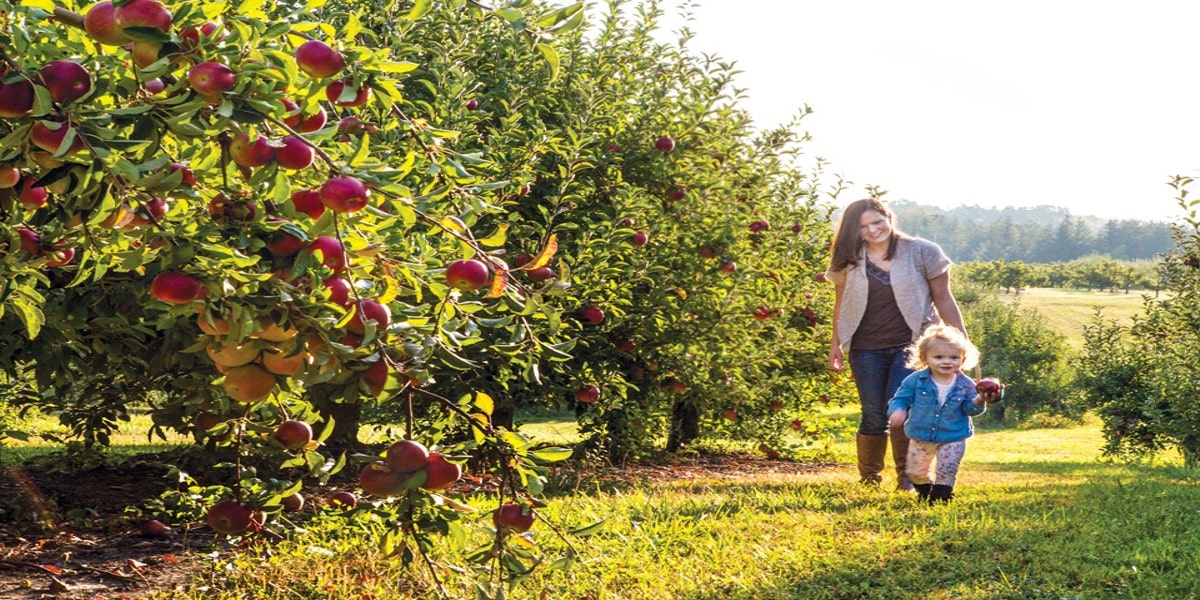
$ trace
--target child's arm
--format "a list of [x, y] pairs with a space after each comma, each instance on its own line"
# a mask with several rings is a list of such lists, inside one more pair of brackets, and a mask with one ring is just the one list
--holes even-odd
[[889, 401], [887, 413], [890, 426], [897, 427], [903, 426], [903, 424], [907, 418], [907, 414], [913, 403], [915, 395], [915, 379], [911, 376], [903, 381], [893, 398]]

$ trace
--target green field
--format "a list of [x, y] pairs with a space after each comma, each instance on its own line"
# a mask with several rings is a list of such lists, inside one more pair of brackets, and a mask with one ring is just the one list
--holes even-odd
[[1067, 336], [1069, 345], [1075, 349], [1083, 348], [1083, 331], [1085, 326], [1092, 322], [1098, 307], [1106, 319], [1114, 319], [1123, 324], [1129, 324], [1133, 317], [1142, 313], [1145, 294], [1153, 296], [1153, 292], [1132, 291], [1127, 294], [1123, 292], [1091, 291], [1071, 289], [1028, 288], [1018, 295], [999, 293], [998, 297], [1007, 302], [1018, 302], [1021, 306], [1033, 308], [1043, 315], [1051, 328]]

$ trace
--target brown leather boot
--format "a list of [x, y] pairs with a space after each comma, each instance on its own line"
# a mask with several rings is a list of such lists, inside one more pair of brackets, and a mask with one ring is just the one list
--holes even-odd
[[897, 485], [896, 489], [899, 491], [911, 492], [915, 491], [914, 484], [906, 471], [907, 455], [909, 444], [909, 439], [902, 428], [891, 428], [890, 433], [893, 460], [896, 468], [897, 478]]
[[860, 477], [860, 483], [878, 485], [882, 480], [881, 473], [884, 468], [884, 461], [887, 448], [888, 435], [879, 435], [873, 436], [858, 434], [856, 439], [858, 466]]

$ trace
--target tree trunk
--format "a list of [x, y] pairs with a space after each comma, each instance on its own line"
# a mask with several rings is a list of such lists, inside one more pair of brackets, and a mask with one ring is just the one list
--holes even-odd
[[319, 411], [322, 417], [334, 419], [334, 431], [324, 442], [327, 447], [338, 450], [358, 449], [362, 447], [356, 436], [360, 427], [362, 407], [360, 402], [351, 403], [331, 402], [321, 407]]
[[671, 428], [668, 440], [667, 449], [670, 453], [677, 451], [690, 442], [700, 437], [699, 420], [699, 412], [693, 403], [685, 399], [679, 399], [673, 408], [672, 415]]

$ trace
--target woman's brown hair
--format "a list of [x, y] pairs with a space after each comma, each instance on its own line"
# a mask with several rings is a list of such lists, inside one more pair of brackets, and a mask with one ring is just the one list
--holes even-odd
[[862, 240], [859, 230], [862, 213], [871, 210], [878, 212], [887, 219], [892, 229], [885, 260], [893, 259], [898, 239], [904, 235], [896, 229], [894, 214], [878, 198], [867, 198], [852, 202], [843, 211], [833, 237], [830, 265], [830, 271], [839, 271], [856, 264]]

